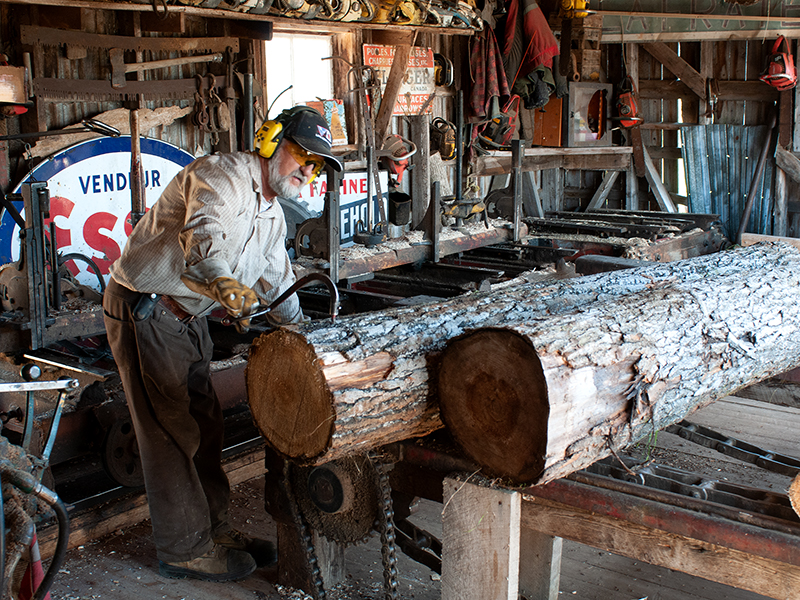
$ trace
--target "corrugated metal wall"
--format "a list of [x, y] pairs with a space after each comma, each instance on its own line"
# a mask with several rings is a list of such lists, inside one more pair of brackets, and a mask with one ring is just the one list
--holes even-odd
[[[694, 212], [720, 214], [725, 234], [729, 239], [734, 240], [740, 224], [745, 203], [755, 172], [760, 153], [768, 138], [769, 128], [765, 126], [709, 125], [681, 128], [683, 150], [689, 194], [689, 211]], [[767, 161], [746, 231], [763, 234], [772, 234], [772, 216], [774, 169], [774, 161]]]

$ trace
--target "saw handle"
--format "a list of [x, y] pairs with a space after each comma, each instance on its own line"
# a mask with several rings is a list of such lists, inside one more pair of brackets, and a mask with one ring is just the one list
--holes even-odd
[[254, 312], [237, 317], [227, 316], [222, 319], [222, 324], [227, 326], [232, 325], [243, 320], [250, 320], [254, 318], [268, 314], [284, 302], [300, 289], [309, 285], [315, 282], [320, 282], [324, 284], [328, 290], [331, 297], [329, 311], [331, 322], [335, 322], [336, 317], [338, 316], [339, 302], [339, 295], [337, 287], [327, 275], [320, 273], [311, 273], [299, 279], [288, 289], [270, 304], [266, 306], [262, 305], [258, 306]]

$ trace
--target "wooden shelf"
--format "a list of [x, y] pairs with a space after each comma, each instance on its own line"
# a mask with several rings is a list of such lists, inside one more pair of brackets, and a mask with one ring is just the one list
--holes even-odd
[[[531, 171], [558, 168], [581, 170], [600, 170], [623, 171], [628, 170], [631, 164], [633, 149], [628, 146], [607, 146], [601, 147], [560, 148], [544, 147], [525, 148], [523, 157], [522, 166], [522, 171]], [[477, 176], [489, 176], [511, 173], [511, 151], [494, 151], [477, 159], [476, 172]]]

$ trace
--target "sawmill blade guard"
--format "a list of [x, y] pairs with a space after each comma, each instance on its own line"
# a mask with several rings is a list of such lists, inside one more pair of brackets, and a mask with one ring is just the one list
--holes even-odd
[[291, 469], [292, 486], [298, 506], [310, 527], [330, 540], [342, 544], [351, 544], [363, 541], [373, 531], [378, 514], [378, 492], [376, 482], [375, 468], [367, 457], [356, 457], [338, 460], [315, 467], [304, 467], [296, 466]]

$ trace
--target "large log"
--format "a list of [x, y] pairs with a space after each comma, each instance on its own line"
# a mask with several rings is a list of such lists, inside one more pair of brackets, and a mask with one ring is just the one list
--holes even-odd
[[478, 330], [451, 342], [442, 354], [438, 382], [441, 417], [465, 452], [492, 475], [539, 484], [565, 476], [633, 442], [644, 439], [699, 408], [751, 384], [800, 365], [800, 276], [796, 250], [785, 247], [772, 267], [755, 269], [743, 262], [741, 273], [709, 273], [701, 280], [677, 282], [569, 313]]
[[445, 302], [383, 311], [339, 319], [335, 324], [315, 323], [262, 335], [251, 347], [247, 370], [247, 389], [252, 415], [271, 447], [289, 457], [309, 463], [318, 464], [405, 439], [422, 436], [442, 427], [434, 385], [428, 385], [437, 370], [439, 356], [448, 341], [469, 331], [485, 327], [501, 327], [534, 322], [626, 296], [683, 282], [687, 285], [712, 277], [735, 277], [742, 272], [769, 272], [779, 267], [800, 272], [800, 252], [780, 244], [764, 244], [673, 263], [564, 280], [517, 284], [491, 292], [470, 294]]

